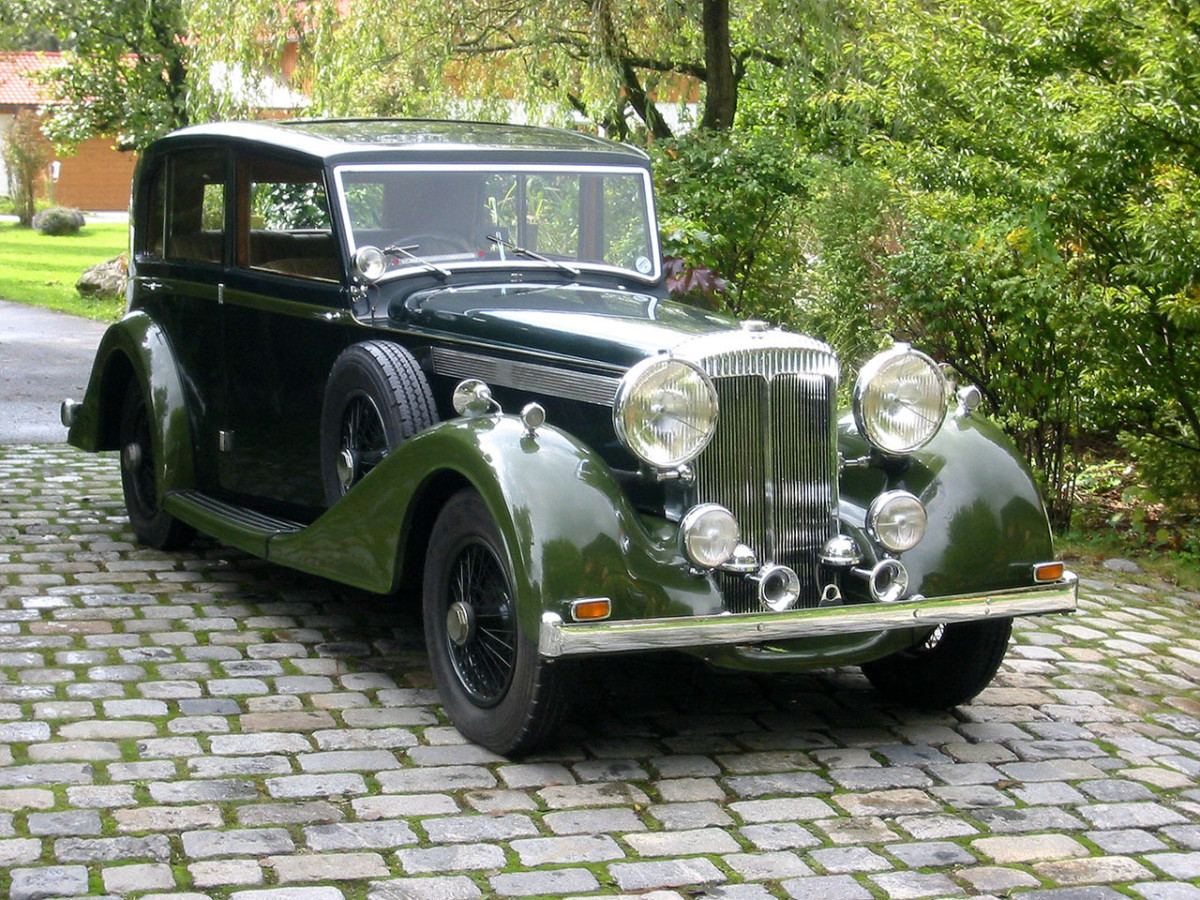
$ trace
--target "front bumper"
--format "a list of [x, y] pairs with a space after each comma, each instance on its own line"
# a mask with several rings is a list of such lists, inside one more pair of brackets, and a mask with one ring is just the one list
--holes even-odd
[[545, 612], [542, 617], [538, 645], [542, 658], [722, 645], [753, 644], [926, 626], [988, 619], [1073, 611], [1077, 608], [1078, 578], [1069, 571], [1061, 581], [1040, 585], [975, 594], [787, 611], [579, 623], [567, 622], [555, 612]]

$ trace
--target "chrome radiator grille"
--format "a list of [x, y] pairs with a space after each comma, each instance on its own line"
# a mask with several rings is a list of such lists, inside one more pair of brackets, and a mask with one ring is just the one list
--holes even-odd
[[[825, 346], [807, 341], [804, 347], [750, 347], [692, 358], [711, 375], [720, 401], [720, 419], [714, 439], [694, 463], [696, 502], [717, 502], [732, 510], [741, 525], [743, 541], [755, 551], [761, 563], [786, 564], [796, 571], [802, 584], [801, 606], [817, 606], [819, 599], [818, 555], [825, 542], [836, 531], [836, 453], [834, 445], [834, 412], [837, 378], [836, 360]], [[737, 575], [717, 574], [730, 611], [747, 612], [761, 610], [754, 584]], [[775, 340], [804, 341], [774, 331]], [[739, 335], [739, 344], [757, 335]]]

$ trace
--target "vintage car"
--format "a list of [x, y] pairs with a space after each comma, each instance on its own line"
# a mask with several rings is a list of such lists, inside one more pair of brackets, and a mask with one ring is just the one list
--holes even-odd
[[941, 707], [968, 701], [991, 681], [1005, 652], [1013, 617], [1074, 609], [1077, 579], [1054, 560], [1044, 508], [1029, 473], [1004, 436], [976, 411], [978, 390], [953, 388], [943, 368], [914, 348], [896, 344], [860, 370], [849, 411], [838, 413], [839, 360], [820, 341], [671, 301], [666, 288], [648, 158], [627, 146], [564, 130], [462, 122], [313, 120], [273, 124], [231, 123], [186, 128], [151, 145], [140, 160], [133, 187], [128, 312], [103, 338], [84, 400], [62, 405], [71, 444], [88, 451], [117, 450], [128, 517], [140, 542], [162, 549], [180, 547], [197, 531], [271, 561], [384, 595], [419, 586], [430, 664], [449, 718], [465, 736], [502, 754], [521, 754], [545, 743], [563, 721], [584, 657], [640, 651], [683, 650], [719, 667], [768, 673], [858, 663], [878, 690], [905, 703]]

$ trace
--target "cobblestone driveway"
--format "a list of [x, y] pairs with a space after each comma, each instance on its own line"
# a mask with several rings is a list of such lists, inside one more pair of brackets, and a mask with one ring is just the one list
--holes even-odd
[[1080, 615], [1022, 622], [1001, 676], [974, 704], [951, 713], [920, 713], [883, 704], [854, 671], [771, 680], [712, 674], [686, 662], [629, 660], [595, 670], [593, 695], [562, 746], [548, 756], [512, 764], [466, 743], [446, 724], [429, 679], [417, 620], [398, 605], [297, 575], [204, 541], [191, 552], [167, 555], [134, 547], [123, 513], [114, 459], [85, 456], [64, 446], [0, 447], [0, 896], [14, 900], [90, 896], [202, 900], [371, 900], [635, 894], [659, 898], [854, 900], [1013, 895], [1036, 900], [1200, 900], [1200, 597], [1088, 581]]

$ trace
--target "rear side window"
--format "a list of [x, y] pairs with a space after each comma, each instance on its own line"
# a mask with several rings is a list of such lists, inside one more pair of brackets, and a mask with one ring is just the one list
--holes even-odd
[[225, 154], [221, 151], [198, 150], [177, 152], [152, 173], [148, 194], [146, 240], [143, 250], [149, 255], [175, 259], [217, 263], [222, 261], [225, 226]]

